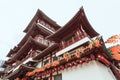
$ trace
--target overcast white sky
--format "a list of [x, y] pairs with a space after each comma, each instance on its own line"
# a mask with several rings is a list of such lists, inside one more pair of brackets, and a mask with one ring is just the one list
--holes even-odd
[[106, 39], [111, 36], [115, 34], [119, 34], [120, 32], [120, 0], [1, 0], [0, 3], [0, 43], [0, 59], [5, 59], [5, 57], [9, 51], [11, 49], [18, 44], [24, 35], [23, 31], [29, 23], [35, 14], [38, 8], [44, 12], [46, 14], [60, 25], [62, 26], [66, 24], [75, 14], [80, 8], [82, 6], [83, 6], [87, 17], [90, 23], [96, 31], [102, 35], [103, 35], [104, 39]]

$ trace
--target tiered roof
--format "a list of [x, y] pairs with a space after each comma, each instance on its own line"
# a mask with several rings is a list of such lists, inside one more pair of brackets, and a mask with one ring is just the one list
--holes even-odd
[[[51, 71], [51, 70], [59, 68], [60, 69], [65, 66], [67, 65], [67, 67], [71, 67], [71, 64], [77, 66], [77, 64], [81, 64], [81, 61], [88, 63], [89, 60], [97, 60], [103, 63], [107, 66], [109, 66], [115, 75], [118, 80], [120, 79], [119, 73], [118, 71], [112, 63], [112, 59], [107, 51], [103, 41], [102, 37], [99, 37], [99, 33], [96, 32], [92, 27], [88, 21], [86, 15], [85, 15], [83, 7], [77, 12], [77, 13], [66, 25], [61, 28], [60, 27], [59, 25], [48, 17], [41, 11], [38, 8], [38, 10], [34, 17], [24, 31], [24, 32], [28, 33], [25, 36], [18, 45], [18, 47], [15, 47], [15, 49], [10, 50], [9, 54], [6, 56], [10, 56], [12, 53], [16, 53], [10, 60], [5, 63], [6, 64], [10, 64], [17, 60], [23, 60], [21, 59], [28, 55], [28, 53], [31, 49], [36, 50], [41, 50], [37, 56], [32, 59], [36, 61], [34, 61], [30, 61], [27, 63], [25, 64], [31, 64], [33, 65], [37, 63], [37, 59], [38, 61], [42, 58], [50, 54], [54, 51], [59, 47], [59, 43], [63, 37], [67, 36], [70, 32], [76, 29], [77, 29], [78, 25], [80, 27], [82, 26], [83, 29], [87, 34], [90, 40], [91, 41], [85, 42], [87, 44], [83, 45], [84, 43], [73, 49], [72, 49], [74, 52], [74, 54], [68, 54], [73, 51], [69, 51], [69, 53], [64, 53], [63, 52], [62, 59], [58, 62], [57, 66], [54, 62], [49, 64], [52, 64], [52, 66], [50, 66], [50, 68], [43, 69], [46, 70]], [[45, 71], [40, 71], [41, 68], [46, 67], [44, 66], [39, 69], [35, 69], [34, 66], [32, 67], [25, 65], [20, 65], [20, 66], [17, 70], [12, 73], [11, 73], [6, 77], [9, 79], [14, 79], [19, 76], [21, 78], [25, 76], [26, 74], [26, 72], [31, 72], [37, 75], [36, 73], [38, 72], [42, 73], [41, 74]], [[32, 38], [38, 33], [43, 34], [45, 37], [48, 36], [47, 39], [51, 40], [57, 42], [47, 48], [47, 46], [36, 41]], [[41, 19], [45, 21], [54, 27], [57, 31], [54, 33], [50, 33], [52, 32], [47, 31], [38, 24], [35, 22], [39, 19]], [[78, 49], [81, 49], [81, 58], [79, 58], [76, 55]], [[70, 57], [69, 60], [64, 58], [64, 56], [67, 54], [67, 57]], [[63, 34], [64, 32], [64, 36]], [[83, 53], [82, 51], [83, 49]], [[96, 39], [93, 39], [94, 38]], [[98, 42], [95, 42], [96, 41]]]
[[28, 52], [31, 50], [29, 49], [37, 50], [35, 49], [44, 50], [46, 47], [47, 49], [47, 46], [42, 44], [41, 43], [36, 41], [31, 37], [29, 37], [25, 44], [24, 44], [16, 54], [12, 59], [15, 60], [20, 60], [26, 56], [27, 54], [28, 56]]
[[28, 32], [31, 27], [31, 25], [32, 25], [37, 22], [35, 22], [35, 21], [40, 18], [41, 19], [45, 20], [47, 22], [52, 25], [55, 29], [56, 30], [58, 30], [60, 27], [56, 22], [51, 19], [45, 14], [40, 10], [38, 9], [35, 15], [28, 25], [24, 31], [24, 32]]
[[[7, 57], [11, 57], [9, 60], [4, 63], [3, 67], [7, 67], [7, 65], [12, 64], [17, 61], [20, 60], [22, 60], [25, 56], [29, 55], [28, 53], [31, 49], [34, 50], [41, 50], [41, 51], [48, 47], [48, 46], [45, 45], [35, 40], [34, 37], [39, 34], [43, 35], [45, 37], [54, 33], [50, 32], [52, 31], [47, 30], [37, 23], [37, 20], [40, 19], [44, 20], [46, 23], [50, 25], [56, 30], [60, 28], [60, 26], [46, 15], [41, 11], [40, 12], [39, 8], [34, 17], [24, 31], [26, 34], [17, 46], [16, 46], [12, 49], [11, 49], [7, 55]], [[12, 79], [13, 79], [17, 76], [20, 75], [18, 76], [22, 75], [22, 71], [23, 71], [25, 72], [23, 73], [28, 72], [29, 69], [26, 68], [30, 68], [29, 66], [21, 65], [15, 72], [11, 73], [7, 76], [7, 78]], [[37, 62], [31, 61], [28, 62], [28, 63], [25, 64], [34, 64]], [[11, 56], [12, 54], [12, 58]]]
[[21, 77], [25, 75], [26, 72], [34, 70], [34, 68], [33, 67], [29, 67], [25, 65], [22, 65], [18, 68], [20, 69], [15, 70], [14, 72], [9, 74], [6, 78], [7, 79], [13, 80], [14, 79], [18, 76], [22, 76]]
[[49, 47], [45, 49], [35, 57], [34, 56], [33, 60], [38, 60], [45, 56], [50, 55], [48, 54], [52, 54], [53, 51], [57, 48], [58, 48], [58, 44], [56, 43], [54, 44]]
[[[56, 33], [49, 36], [47, 38], [53, 41], [56, 41], [57, 42], [61, 40], [62, 38], [63, 37], [70, 33], [72, 31], [77, 28], [77, 27], [82, 25], [82, 26], [85, 31], [90, 37], [91, 38], [92, 38], [99, 35], [92, 27], [88, 21], [84, 12], [83, 6], [81, 9], [80, 7], [80, 9], [76, 14], [68, 23], [58, 30], [57, 31]], [[73, 26], [74, 24], [74, 28]], [[64, 32], [64, 36], [63, 34]]]
[[11, 49], [8, 54], [7, 57], [10, 57], [10, 55], [18, 52], [19, 50], [25, 43], [28, 39], [30, 35], [31, 36], [33, 37], [37, 34], [41, 34], [45, 36], [47, 36], [52, 34], [54, 33], [52, 33], [48, 30], [46, 30], [43, 28], [38, 24], [37, 25], [37, 20], [40, 19], [41, 19], [45, 20], [48, 24], [52, 25], [52, 28], [53, 26], [55, 30], [58, 30], [60, 27], [58, 24], [51, 19], [45, 14], [40, 10], [38, 9], [35, 15], [29, 24], [24, 31], [25, 33], [26, 31], [26, 34], [17, 46], [14, 47], [14, 49]]

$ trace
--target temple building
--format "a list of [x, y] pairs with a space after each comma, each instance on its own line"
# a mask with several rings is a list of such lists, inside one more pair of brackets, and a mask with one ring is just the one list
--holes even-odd
[[40, 10], [38, 8], [38, 10], [33, 18], [24, 31], [26, 34], [23, 38], [19, 43], [19, 44], [12, 49], [11, 49], [7, 55], [10, 58], [4, 63], [3, 67], [5, 68], [3, 76], [0, 78], [11, 80], [77, 80], [75, 79], [82, 80], [120, 80], [120, 71], [118, 66], [119, 60], [114, 59], [106, 48], [104, 41], [101, 35], [94, 30], [90, 24], [85, 14], [83, 7], [80, 8], [80, 9], [70, 21], [63, 26], [62, 27], [56, 23], [56, 22], [51, 19]]
[[3, 65], [5, 61], [6, 60], [0, 60], [0, 76], [1, 78], [4, 74], [4, 70]]

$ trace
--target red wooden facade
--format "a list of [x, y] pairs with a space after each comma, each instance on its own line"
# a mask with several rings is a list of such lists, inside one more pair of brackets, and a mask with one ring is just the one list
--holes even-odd
[[[39, 9], [33, 18], [24, 31], [26, 34], [19, 44], [9, 51], [9, 52], [7, 56], [11, 58], [5, 63], [7, 71], [5, 71], [4, 78], [7, 78], [11, 80], [17, 79], [15, 80], [35, 80], [33, 79], [42, 80], [56, 80], [57, 77], [61, 80], [62, 75], [61, 70], [67, 69], [71, 67], [80, 65], [85, 62], [88, 63], [93, 60], [99, 61], [107, 66], [109, 66], [118, 80], [120, 79], [120, 74], [119, 72], [113, 64], [113, 60], [110, 56], [104, 44], [104, 42], [102, 38], [92, 27], [88, 21], [84, 12], [83, 8], [81, 8], [76, 14], [65, 26], [61, 27], [55, 22], [52, 20], [41, 11]], [[28, 61], [26, 60], [31, 59]]]

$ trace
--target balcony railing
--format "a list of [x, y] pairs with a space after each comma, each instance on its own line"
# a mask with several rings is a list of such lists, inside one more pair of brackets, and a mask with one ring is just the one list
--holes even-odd
[[44, 39], [46, 38], [42, 38], [42, 37], [37, 35], [34, 39], [36, 41], [44, 45], [49, 46], [53, 44], [53, 42], [49, 42], [51, 41]]
[[27, 55], [25, 58], [20, 61], [18, 61], [17, 60], [16, 65], [12, 66], [11, 67], [8, 71], [8, 72], [12, 70], [14, 71], [18, 69], [20, 65], [26, 61], [27, 59], [31, 57], [31, 55]]
[[65, 44], [65, 47], [60, 49], [56, 54], [58, 56], [73, 49], [91, 40], [87, 37], [83, 37], [85, 38], [79, 39], [79, 40], [74, 42], [68, 46], [69, 45], [66, 46]]
[[81, 39], [79, 36], [75, 36], [73, 37], [69, 40], [65, 42], [64, 43], [59, 45], [59, 50], [61, 50], [69, 46], [82, 39], [86, 37], [87, 36], [83, 36]]
[[49, 27], [40, 23], [41, 22], [36, 23], [41, 26], [43, 28], [51, 32], [51, 33], [55, 33], [55, 30], [51, 27]]

